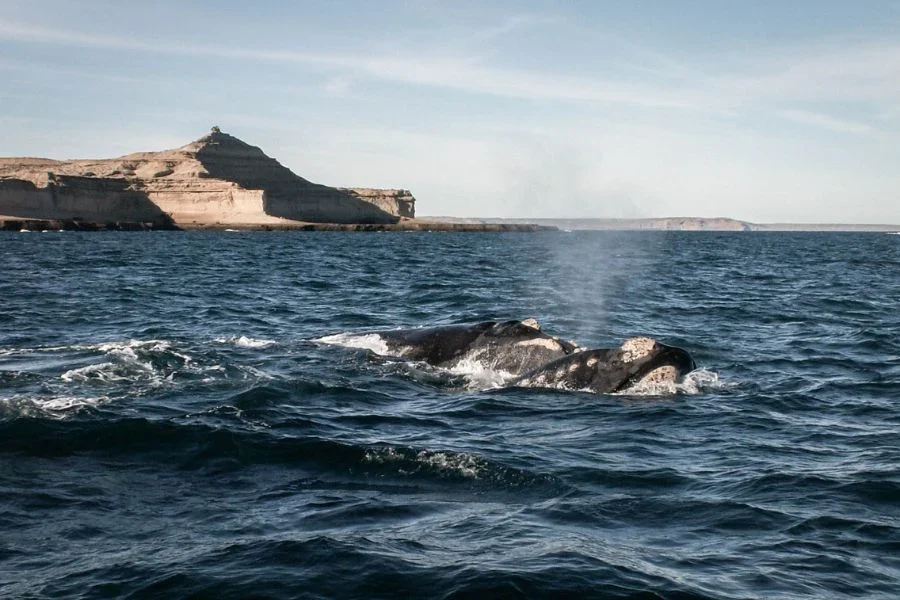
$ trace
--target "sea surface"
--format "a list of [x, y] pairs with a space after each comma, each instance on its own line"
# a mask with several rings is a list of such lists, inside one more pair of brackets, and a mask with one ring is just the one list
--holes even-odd
[[[540, 233], [82, 232], [0, 233], [0, 598], [657, 598], [690, 599], [900, 598], [900, 236], [886, 234], [611, 232]], [[447, 372], [377, 355], [370, 350], [320, 341], [386, 329], [536, 316], [547, 331], [589, 347], [613, 347], [638, 334], [689, 349], [702, 369], [669, 394], [609, 395], [504, 387], [485, 370]]]

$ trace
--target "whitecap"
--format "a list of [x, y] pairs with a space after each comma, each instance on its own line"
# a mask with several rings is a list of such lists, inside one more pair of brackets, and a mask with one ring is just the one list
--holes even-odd
[[[89, 365], [64, 372], [60, 377], [63, 381], [70, 382], [80, 382], [93, 380], [97, 380], [105, 382], [122, 381], [133, 379], [118, 364], [110, 362], [104, 362]], [[148, 373], [152, 373], [153, 369], [146, 365], [140, 364], [142, 370]]]
[[85, 397], [62, 395], [45, 397], [22, 395], [16, 395], [9, 398], [0, 399], [0, 413], [7, 412], [23, 417], [47, 417], [59, 419], [64, 418], [68, 415], [84, 408], [93, 408], [109, 402], [109, 396]]
[[[84, 348], [104, 353], [108, 360], [65, 371], [60, 377], [65, 382], [90, 382], [144, 381], [156, 386], [173, 380], [176, 372], [191, 368], [193, 359], [189, 354], [176, 351], [171, 341], [158, 339], [146, 340], [133, 340], [101, 343]], [[164, 358], [163, 365], [154, 364], [154, 359]]]
[[110, 342], [97, 345], [96, 349], [110, 355], [122, 358], [128, 361], [135, 361], [140, 362], [140, 358], [142, 354], [151, 353], [165, 353], [183, 360], [185, 364], [189, 363], [193, 360], [190, 355], [174, 350], [172, 342], [165, 340], [138, 340], [133, 339], [122, 342]]
[[98, 350], [98, 345], [70, 345], [66, 346], [40, 346], [32, 348], [28, 347], [16, 348], [0, 348], [0, 357], [4, 356], [25, 355], [47, 352], [60, 352], [79, 351]]

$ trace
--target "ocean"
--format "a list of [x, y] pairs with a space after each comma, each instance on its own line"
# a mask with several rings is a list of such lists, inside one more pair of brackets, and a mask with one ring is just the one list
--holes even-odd
[[[87, 232], [0, 233], [0, 598], [524, 598], [819, 599], [900, 597], [900, 236], [872, 233], [565, 232], [553, 233]], [[333, 343], [379, 330], [535, 317], [546, 331], [589, 347], [617, 347], [628, 337], [647, 335], [690, 351], [701, 369], [668, 393], [598, 395], [574, 391], [515, 388], [477, 364], [450, 372], [379, 355], [364, 344]]]

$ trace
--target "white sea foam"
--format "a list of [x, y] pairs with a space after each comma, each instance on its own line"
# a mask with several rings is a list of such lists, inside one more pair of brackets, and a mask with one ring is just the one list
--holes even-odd
[[466, 387], [473, 390], [490, 389], [499, 388], [505, 386], [509, 381], [515, 377], [514, 374], [500, 370], [494, 369], [484, 363], [474, 356], [465, 356], [450, 368], [448, 370], [451, 374], [462, 376], [466, 379], [467, 383]]
[[0, 348], [0, 357], [4, 356], [25, 355], [40, 353], [61, 352], [70, 352], [98, 350], [100, 345], [69, 345], [67, 346], [41, 346], [30, 348]]
[[475, 456], [464, 453], [453, 453], [423, 450], [417, 454], [416, 461], [421, 464], [426, 465], [441, 472], [452, 474], [457, 474], [463, 477], [475, 479], [479, 477], [484, 470], [485, 465]]
[[316, 339], [315, 341], [321, 343], [368, 350], [383, 356], [390, 356], [391, 353], [384, 339], [379, 335], [374, 333], [364, 334], [340, 333]]
[[397, 463], [399, 467], [399, 472], [405, 474], [415, 473], [424, 468], [430, 469], [444, 475], [454, 475], [466, 478], [476, 479], [484, 473], [487, 465], [484, 460], [469, 454], [440, 451], [422, 450], [412, 457], [392, 447], [369, 449], [364, 456], [364, 462], [379, 464]]
[[625, 395], [637, 395], [656, 396], [682, 394], [687, 395], [695, 395], [724, 388], [728, 386], [721, 381], [717, 373], [706, 369], [699, 369], [686, 374], [681, 382], [661, 381], [643, 381], [618, 393]]
[[[96, 380], [107, 382], [128, 380], [130, 378], [124, 374], [116, 363], [108, 362], [103, 362], [69, 370], [63, 373], [60, 377], [63, 381], [70, 382]], [[152, 372], [152, 368], [143, 370]]]
[[685, 376], [682, 382], [678, 384], [678, 392], [686, 394], [693, 395], [732, 387], [737, 384], [725, 382], [720, 379], [718, 374], [707, 369], [702, 368], [692, 372]]
[[[482, 360], [479, 352], [472, 352], [464, 356], [448, 368], [433, 368], [465, 379], [465, 390], [482, 390], [503, 388], [516, 378], [515, 374], [496, 368], [488, 361]], [[703, 369], [699, 369], [688, 374], [678, 383], [664, 381], [642, 382], [618, 393], [625, 395], [673, 395], [677, 394], [694, 395], [726, 387], [720, 382], [717, 373]], [[391, 350], [383, 338], [375, 333], [362, 334], [340, 333], [316, 339], [319, 343], [369, 350], [381, 356], [391, 356], [402, 358], [404, 354], [403, 348]], [[545, 378], [528, 379], [517, 382], [518, 386], [577, 392], [593, 392], [589, 389], [575, 389], [563, 379], [565, 372], [559, 372], [554, 383], [548, 383]], [[643, 339], [629, 341], [643, 342]]]
[[172, 341], [154, 339], [148, 340], [138, 340], [133, 339], [125, 341], [101, 343], [92, 348], [116, 356], [120, 356], [124, 358], [131, 359], [137, 358], [139, 352], [165, 352], [181, 358], [187, 361], [191, 360], [190, 356], [176, 352], [172, 348]]
[[226, 338], [216, 338], [213, 342], [221, 344], [232, 344], [239, 347], [256, 348], [264, 348], [276, 345], [278, 343], [274, 340], [260, 339], [251, 338], [247, 336], [242, 335], [240, 336], [233, 336]]
[[17, 395], [12, 397], [0, 399], [0, 413], [6, 412], [25, 417], [47, 417], [61, 419], [83, 408], [89, 408], [96, 407], [109, 401], [108, 396], [82, 397], [67, 395], [61, 395], [45, 397], [25, 395]]
[[[193, 360], [191, 356], [173, 349], [173, 344], [166, 340], [133, 340], [106, 342], [84, 348], [103, 352], [109, 360], [69, 370], [59, 376], [63, 381], [72, 382], [98, 381], [103, 382], [130, 381], [146, 381], [153, 385], [160, 385], [173, 379], [176, 371], [190, 368]], [[164, 366], [154, 366], [154, 359], [164, 358]]]

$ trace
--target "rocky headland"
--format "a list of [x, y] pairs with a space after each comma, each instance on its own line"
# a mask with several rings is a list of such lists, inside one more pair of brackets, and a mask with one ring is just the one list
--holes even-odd
[[113, 159], [60, 161], [40, 158], [0, 158], [0, 221], [4, 229], [26, 229], [25, 222], [34, 221], [34, 228], [94, 229], [223, 228], [280, 229], [303, 228], [311, 224], [393, 225], [415, 218], [415, 199], [409, 191], [397, 189], [339, 188], [312, 183], [269, 157], [261, 150], [213, 127], [212, 133], [180, 148], [158, 152], [141, 152]]

